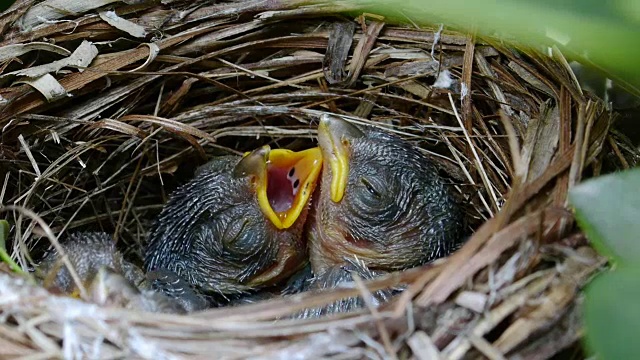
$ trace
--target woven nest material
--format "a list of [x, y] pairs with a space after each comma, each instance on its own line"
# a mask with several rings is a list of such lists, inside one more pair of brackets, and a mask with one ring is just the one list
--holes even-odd
[[[473, 234], [464, 247], [446, 259], [347, 288], [331, 289], [189, 315], [148, 314], [116, 308], [107, 308], [51, 293], [4, 266], [0, 278], [0, 357], [59, 358], [293, 358], [302, 359], [399, 358], [430, 359], [491, 358], [543, 359], [577, 343], [583, 334], [580, 308], [582, 287], [606, 262], [591, 249], [567, 207], [567, 191], [584, 178], [636, 164], [637, 155], [621, 135], [610, 130], [613, 118], [603, 102], [582, 91], [561, 51], [554, 48], [549, 54], [445, 29], [388, 24], [380, 16], [344, 16], [339, 12], [364, 13], [356, 8], [273, 1], [248, 1], [213, 4], [205, 0], [144, 2], [21, 0], [0, 17], [2, 74], [0, 80], [2, 142], [0, 146], [3, 215], [13, 225], [8, 246], [16, 262], [27, 270], [58, 235], [81, 230], [105, 231], [112, 234], [127, 258], [140, 264], [145, 235], [173, 188], [191, 178], [195, 168], [214, 155], [245, 152], [263, 144], [299, 150], [312, 144], [319, 115], [327, 112], [394, 131], [430, 155], [462, 199]], [[407, 290], [386, 305], [315, 320], [285, 320], [286, 315], [342, 298], [406, 284]]]

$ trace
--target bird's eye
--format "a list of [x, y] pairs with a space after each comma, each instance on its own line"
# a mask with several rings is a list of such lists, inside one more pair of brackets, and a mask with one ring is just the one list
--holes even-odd
[[221, 241], [225, 250], [230, 254], [236, 256], [246, 256], [251, 254], [255, 249], [255, 238], [254, 233], [250, 228], [249, 222], [245, 219], [237, 219], [239, 220], [230, 222], [224, 230], [221, 237]]
[[366, 190], [373, 196], [377, 198], [379, 198], [381, 197], [381, 193], [377, 190], [375, 188], [370, 181], [365, 178], [362, 178], [360, 179]]

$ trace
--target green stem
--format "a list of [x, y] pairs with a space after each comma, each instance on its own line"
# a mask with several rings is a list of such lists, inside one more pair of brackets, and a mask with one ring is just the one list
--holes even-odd
[[26, 273], [11, 257], [7, 252], [5, 248], [0, 248], [0, 260], [1, 260], [9, 265], [10, 269], [15, 272], [22, 275], [26, 275]]

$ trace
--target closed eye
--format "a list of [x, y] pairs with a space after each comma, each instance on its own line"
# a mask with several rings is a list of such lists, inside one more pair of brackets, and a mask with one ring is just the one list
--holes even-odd
[[365, 178], [361, 178], [360, 180], [370, 194], [377, 198], [379, 198], [381, 197], [381, 193], [374, 188], [370, 181], [369, 181]]
[[245, 238], [246, 234], [244, 234], [248, 225], [248, 220], [242, 219], [239, 221], [229, 223], [225, 229], [223, 234], [221, 240], [225, 249], [231, 252], [235, 252], [239, 246], [240, 247], [247, 244], [239, 244]]

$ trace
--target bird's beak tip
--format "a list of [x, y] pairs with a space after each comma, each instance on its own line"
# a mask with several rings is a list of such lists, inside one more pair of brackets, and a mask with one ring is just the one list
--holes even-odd
[[337, 204], [343, 199], [348, 180], [349, 170], [349, 159], [350, 155], [348, 146], [351, 140], [364, 135], [365, 134], [356, 127], [343, 119], [326, 114], [323, 114], [320, 118], [318, 129], [318, 141], [320, 147], [332, 173], [330, 190], [331, 200]]
[[271, 151], [270, 145], [265, 145], [252, 151], [243, 154], [242, 158], [234, 168], [233, 171], [233, 176], [239, 178], [249, 176], [253, 176], [257, 178], [261, 178], [265, 176], [266, 166], [268, 162]]

